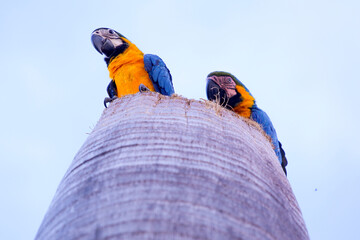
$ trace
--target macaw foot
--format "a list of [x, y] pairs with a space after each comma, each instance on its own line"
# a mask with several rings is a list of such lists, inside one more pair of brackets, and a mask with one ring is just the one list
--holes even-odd
[[139, 87], [139, 92], [142, 93], [147, 91], [151, 91], [143, 84], [140, 84]]
[[117, 96], [113, 96], [112, 98], [108, 97], [105, 97], [104, 101], [104, 105], [106, 109], [107, 107], [107, 103], [109, 103], [118, 98]]

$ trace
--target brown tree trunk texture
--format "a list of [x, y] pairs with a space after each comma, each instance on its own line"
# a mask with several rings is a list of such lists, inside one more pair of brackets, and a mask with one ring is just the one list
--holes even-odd
[[310, 239], [298, 205], [289, 183], [282, 170], [270, 143], [256, 125], [213, 103], [207, 101], [189, 100], [179, 96], [167, 97], [151, 92], [126, 96], [116, 100], [104, 111], [99, 121], [75, 157], [59, 186], [52, 202], [37, 233], [36, 239], [87, 239], [262, 239]]

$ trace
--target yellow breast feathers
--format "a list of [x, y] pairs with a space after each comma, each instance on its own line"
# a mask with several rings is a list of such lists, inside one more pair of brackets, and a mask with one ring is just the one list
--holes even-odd
[[250, 94], [244, 87], [237, 85], [236, 84], [236, 89], [241, 95], [242, 100], [238, 105], [234, 107], [234, 111], [240, 115], [247, 118], [250, 118], [251, 114], [251, 109], [249, 109], [253, 106], [255, 98], [250, 95]]
[[147, 72], [144, 67], [144, 54], [133, 44], [129, 42], [129, 46], [124, 52], [113, 59], [108, 66], [109, 74], [110, 72], [110, 78], [114, 80], [117, 87], [118, 97], [121, 97], [125, 95], [132, 94], [139, 92], [139, 86], [142, 82], [150, 91], [155, 91], [155, 90]]

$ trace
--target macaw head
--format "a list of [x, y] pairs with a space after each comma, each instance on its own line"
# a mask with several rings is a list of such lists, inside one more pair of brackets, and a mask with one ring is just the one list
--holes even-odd
[[98, 28], [93, 31], [91, 35], [91, 40], [95, 48], [100, 54], [104, 54], [106, 56], [105, 60], [108, 64], [107, 58], [109, 60], [117, 55], [122, 53], [128, 48], [131, 43], [128, 39], [121, 34], [114, 30], [109, 28]]
[[244, 101], [251, 100], [254, 104], [254, 99], [251, 95], [247, 88], [233, 75], [227, 72], [219, 71], [215, 71], [208, 74], [207, 79], [207, 88], [206, 86], [207, 98], [211, 101], [216, 101], [221, 105], [228, 108], [235, 108], [236, 106]]

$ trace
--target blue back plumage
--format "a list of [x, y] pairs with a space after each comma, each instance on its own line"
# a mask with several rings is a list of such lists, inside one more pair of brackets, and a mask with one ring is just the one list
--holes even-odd
[[149, 54], [145, 54], [144, 57], [144, 61], [145, 69], [148, 73], [151, 80], [154, 86], [156, 92], [158, 92], [164, 95], [171, 96], [174, 92], [173, 84], [172, 82], [172, 78], [170, 72], [161, 58], [155, 55]]
[[283, 151], [277, 137], [276, 131], [270, 119], [266, 113], [262, 110], [256, 107], [253, 107], [251, 112], [251, 116], [250, 118], [256, 122], [261, 125], [266, 134], [270, 137], [273, 145], [274, 145], [275, 149], [274, 149], [277, 156], [281, 164], [283, 165], [283, 156], [281, 156], [286, 154], [282, 154], [281, 150]]

